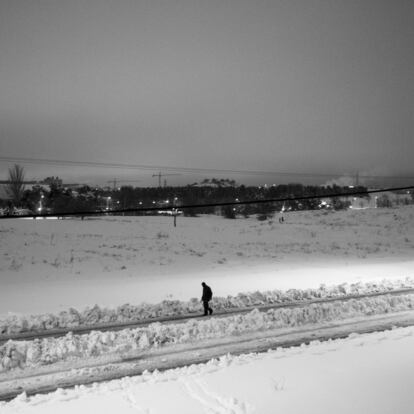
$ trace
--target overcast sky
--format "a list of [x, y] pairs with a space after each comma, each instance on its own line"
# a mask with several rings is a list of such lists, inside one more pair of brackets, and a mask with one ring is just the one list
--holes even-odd
[[[76, 161], [200, 168], [332, 174], [352, 173], [414, 176], [414, 0], [301, 0], [246, 0], [130, 0], [0, 0], [0, 156], [57, 159]], [[25, 164], [27, 178], [42, 178], [46, 175], [59, 175], [67, 181], [92, 180], [92, 176], [127, 177], [131, 170], [76, 167], [64, 168]], [[142, 180], [142, 184], [158, 183], [150, 176], [159, 169], [135, 171], [129, 176]], [[0, 178], [6, 178], [10, 162], [0, 161]], [[194, 177], [168, 176], [170, 184]], [[263, 181], [269, 177], [250, 177], [250, 181]], [[240, 182], [248, 180], [242, 176], [231, 176]], [[203, 176], [219, 176], [210, 171]]]

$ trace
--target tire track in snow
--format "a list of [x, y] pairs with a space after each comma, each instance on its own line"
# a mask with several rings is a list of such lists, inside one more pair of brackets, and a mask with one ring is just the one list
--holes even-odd
[[[11, 400], [23, 392], [28, 396], [43, 393], [53, 392], [60, 388], [70, 388], [81, 384], [85, 385], [100, 382], [104, 382], [129, 376], [141, 375], [147, 371], [163, 371], [195, 364], [206, 363], [210, 360], [229, 353], [236, 355], [254, 352], [258, 353], [281, 347], [290, 347], [297, 346], [317, 340], [323, 341], [348, 337], [352, 333], [367, 333], [414, 325], [414, 311], [391, 315], [384, 315], [363, 320], [345, 321], [339, 325], [314, 327], [313, 332], [308, 329], [302, 329], [286, 332], [279, 336], [269, 332], [269, 337], [260, 339], [255, 335], [243, 342], [238, 338], [228, 343], [217, 343], [211, 347], [199, 347], [197, 353], [195, 348], [163, 353], [163, 355], [155, 355], [144, 358], [140, 357], [129, 360], [100, 365], [86, 369], [68, 369], [51, 373], [44, 373], [37, 376], [2, 381], [0, 385], [0, 401]], [[227, 410], [226, 414], [233, 413]], [[136, 409], [140, 408], [137, 404]]]

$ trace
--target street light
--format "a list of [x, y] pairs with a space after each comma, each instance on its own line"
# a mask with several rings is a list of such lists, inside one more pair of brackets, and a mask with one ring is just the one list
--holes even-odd
[[174, 197], [173, 202], [173, 208], [172, 210], [174, 222], [174, 227], [176, 227], [177, 213], [178, 213], [176, 205], [178, 200], [178, 198], [176, 197]]
[[40, 196], [39, 205], [38, 209], [37, 209], [40, 214], [43, 208], [42, 201], [44, 199], [44, 195], [42, 193]]

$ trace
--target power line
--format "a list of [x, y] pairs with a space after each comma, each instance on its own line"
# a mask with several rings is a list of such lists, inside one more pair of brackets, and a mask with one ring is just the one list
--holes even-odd
[[0, 156], [0, 161], [24, 162], [34, 164], [57, 165], [55, 166], [68, 165], [73, 165], [90, 167], [111, 168], [142, 169], [140, 170], [163, 170], [183, 172], [196, 173], [198, 172], [203, 173], [207, 172], [241, 174], [264, 175], [286, 175], [311, 176], [309, 177], [318, 176], [332, 177], [334, 174], [295, 173], [286, 172], [264, 171], [241, 170], [223, 169], [200, 168], [167, 166], [155, 165], [135, 164], [100, 162], [80, 161], [49, 159], [28, 158], [20, 157], [4, 157]]
[[[247, 170], [231, 169], [193, 168], [195, 167], [180, 167], [157, 165], [139, 164], [119, 163], [101, 162], [48, 159], [17, 157], [0, 156], [0, 161], [13, 162], [20, 162], [32, 164], [52, 165], [61, 166], [79, 166], [101, 168], [118, 168], [144, 170], [161, 170], [173, 172], [193, 174], [204, 174], [208, 173], [225, 174], [240, 174], [258, 176], [265, 176], [307, 177], [311, 178], [316, 177], [326, 177], [330, 178], [348, 175], [353, 178], [354, 174], [333, 173], [329, 174], [325, 173], [306, 173], [279, 171]], [[364, 175], [358, 175], [359, 179], [363, 178], [368, 179], [414, 179], [414, 176], [398, 176]]]
[[414, 188], [414, 185], [411, 186], [387, 188], [375, 190], [357, 191], [342, 193], [337, 193], [314, 195], [294, 197], [289, 197], [274, 199], [258, 199], [241, 201], [223, 202], [184, 205], [180, 206], [156, 207], [146, 207], [112, 210], [71, 212], [55, 213], [37, 214], [14, 216], [0, 216], [0, 219], [13, 218], [26, 218], [49, 217], [80, 216], [90, 216], [114, 214], [139, 212], [158, 211], [165, 211], [178, 208], [181, 209], [232, 206], [258, 204], [294, 201], [299, 201], [322, 198], [330, 198], [345, 197], [377, 193], [397, 191], [406, 191]]

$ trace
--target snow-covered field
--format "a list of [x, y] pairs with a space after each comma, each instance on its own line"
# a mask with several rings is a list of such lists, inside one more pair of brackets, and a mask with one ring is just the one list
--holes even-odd
[[[200, 311], [201, 280], [213, 287], [216, 309], [276, 302], [349, 293], [360, 293], [412, 285], [414, 278], [414, 205], [399, 208], [327, 212], [322, 211], [289, 213], [282, 224], [274, 220], [260, 222], [254, 218], [230, 220], [215, 216], [192, 218], [179, 217], [176, 229], [169, 217], [108, 217], [80, 220], [0, 220], [0, 319], [4, 320], [2, 331], [33, 327], [41, 321], [48, 326], [70, 326], [82, 317], [124, 318]], [[94, 412], [189, 413], [304, 413], [413, 413], [414, 402], [410, 388], [414, 381], [413, 366], [414, 327], [367, 335], [353, 335], [347, 339], [254, 355], [226, 356], [208, 363], [106, 383], [27, 398], [23, 395], [10, 403], [0, 405], [0, 413]], [[11, 341], [1, 347], [2, 379], [19, 378], [26, 370], [76, 366], [94, 358], [112, 358], [117, 355], [142, 355], [160, 347], [184, 346], [229, 338], [270, 334], [284, 329], [333, 323], [353, 318], [366, 319], [376, 315], [393, 315], [398, 319], [398, 312], [412, 312], [414, 302], [412, 294], [397, 298], [389, 296], [328, 304], [315, 304], [303, 309], [284, 309], [174, 324], [159, 324], [117, 332], [68, 335], [63, 338], [16, 342]]]
[[215, 296], [236, 295], [240, 292], [316, 288], [322, 283], [328, 285], [387, 279], [412, 277], [414, 266], [414, 207], [409, 206], [396, 209], [377, 209], [336, 212], [315, 211], [289, 213], [282, 225], [276, 220], [261, 222], [254, 218], [230, 220], [215, 216], [192, 218], [178, 217], [176, 229], [170, 217], [107, 217], [81, 220], [77, 219], [53, 220], [0, 220], [0, 316], [9, 313], [40, 313], [64, 311], [72, 307], [81, 310], [89, 306], [115, 307], [127, 303], [134, 305], [144, 302], [156, 303], [168, 299], [188, 300], [200, 296], [201, 281], [206, 281], [213, 289]]

